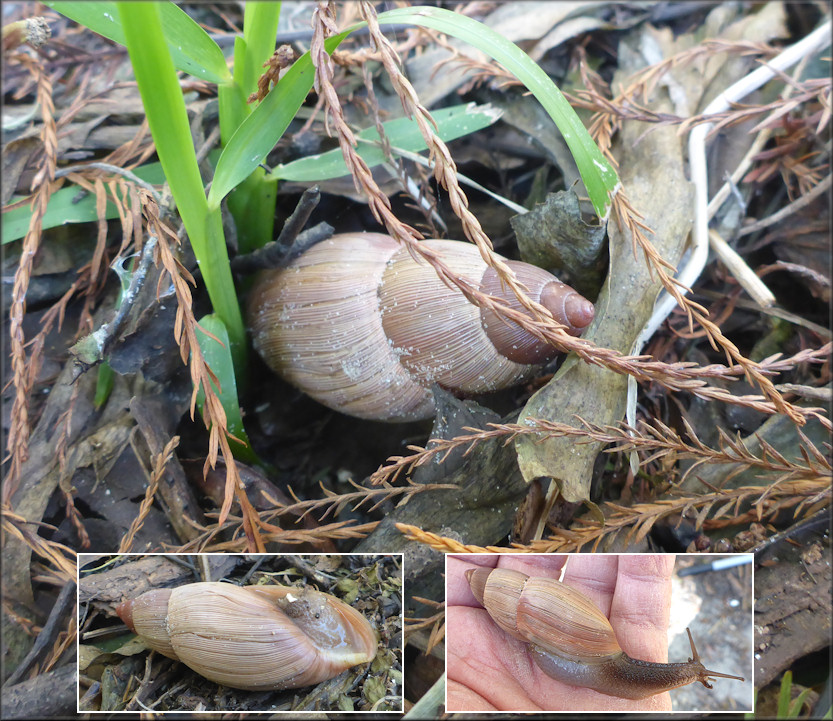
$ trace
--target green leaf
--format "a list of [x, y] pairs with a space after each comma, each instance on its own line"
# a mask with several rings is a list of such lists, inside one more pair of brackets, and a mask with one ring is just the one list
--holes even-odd
[[[437, 134], [446, 142], [488, 127], [498, 120], [503, 112], [488, 105], [479, 106], [470, 103], [434, 111], [432, 116], [437, 124]], [[336, 148], [322, 154], [306, 157], [274, 167], [270, 177], [283, 180], [310, 182], [340, 177], [350, 174], [340, 149]], [[383, 123], [385, 134], [392, 146], [413, 152], [424, 150], [427, 146], [415, 120], [403, 117]], [[387, 160], [381, 147], [360, 141], [378, 142], [380, 138], [375, 126], [363, 130], [356, 135], [359, 140], [357, 152], [371, 168]]]
[[[231, 76], [221, 49], [199, 25], [177, 6], [170, 2], [157, 3], [162, 21], [163, 34], [175, 66], [179, 70], [186, 72], [199, 79], [218, 84], [231, 82]], [[46, 5], [76, 22], [121, 45], [126, 45], [124, 30], [116, 3], [96, 0], [95, 2], [80, 2], [46, 1]]]
[[115, 377], [115, 373], [108, 363], [105, 361], [99, 365], [97, 370], [96, 387], [94, 397], [94, 406], [97, 411], [103, 407], [110, 395], [114, 386]]
[[556, 123], [575, 160], [596, 212], [602, 218], [606, 217], [610, 207], [610, 194], [615, 192], [619, 182], [617, 174], [591, 137], [561, 92], [545, 72], [516, 45], [485, 25], [463, 15], [439, 8], [429, 7], [408, 7], [381, 13], [378, 17], [379, 24], [410, 23], [434, 29], [469, 43], [497, 61], [516, 76], [532, 92]]
[[[237, 389], [228, 333], [225, 325], [217, 315], [212, 314], [203, 317], [199, 322], [199, 326], [217, 339], [198, 331], [197, 336], [199, 345], [206, 362], [219, 381], [219, 388], [211, 381], [212, 385], [220, 400], [226, 415], [227, 428], [241, 443], [230, 440], [230, 445], [235, 457], [248, 462], [260, 462], [251, 448], [250, 443], [244, 428], [239, 406]], [[197, 402], [200, 413], [204, 416], [205, 393], [202, 387], [198, 391]]]
[[798, 718], [801, 714], [802, 709], [805, 702], [813, 690], [810, 686], [803, 689], [795, 699], [791, 703], [789, 711], [788, 718]]
[[[293, 64], [276, 86], [240, 126], [229, 141], [219, 160], [208, 198], [209, 207], [216, 208], [229, 192], [253, 172], [279, 140], [303, 103], [313, 84], [314, 68], [308, 51]], [[325, 46], [328, 52], [332, 52], [350, 32], [346, 31], [327, 40]]]
[[281, 8], [281, 2], [257, 2], [249, 0], [244, 4], [244, 22], [245, 56], [239, 68], [237, 59], [235, 60], [234, 77], [246, 95], [255, 92], [257, 88], [257, 79], [265, 70], [263, 65], [275, 50], [276, 38]]
[[[96, 196], [76, 186], [68, 186], [52, 194], [43, 218], [43, 228], [47, 229], [70, 223], [93, 222], [97, 220], [96, 203]], [[28, 203], [3, 214], [2, 239], [3, 244], [22, 238], [27, 233], [32, 213]], [[137, 177], [154, 185], [161, 185], [166, 180], [160, 163], [151, 163], [132, 170]], [[118, 212], [114, 203], [108, 200], [105, 217], [109, 219], [118, 217]]]
[[781, 684], [779, 694], [777, 718], [782, 719], [788, 718], [789, 709], [791, 697], [792, 677], [792, 671], [789, 670], [784, 673]]

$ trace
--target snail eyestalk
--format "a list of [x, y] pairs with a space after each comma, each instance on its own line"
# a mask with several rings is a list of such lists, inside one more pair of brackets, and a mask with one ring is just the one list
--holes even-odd
[[[706, 688], [712, 689], [714, 687], [708, 682], [711, 677], [727, 678], [736, 680], [745, 681], [745, 677], [736, 676], [708, 670], [704, 666], [698, 679]], [[692, 658], [689, 659], [689, 663], [694, 663], [702, 666], [699, 655], [696, 649], [690, 629], [686, 628], [691, 648]]]

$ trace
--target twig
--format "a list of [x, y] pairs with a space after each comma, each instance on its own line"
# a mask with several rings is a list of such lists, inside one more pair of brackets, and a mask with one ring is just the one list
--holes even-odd
[[158, 239], [154, 236], [150, 236], [145, 244], [138, 264], [132, 275], [128, 289], [123, 293], [122, 300], [111, 322], [102, 324], [98, 329], [75, 344], [70, 351], [76, 358], [77, 362], [73, 380], [95, 364], [105, 359], [125, 324], [143, 286], [149, 269], [154, 260], [155, 252]]
[[726, 267], [739, 283], [762, 308], [770, 308], [775, 302], [775, 296], [741, 257], [722, 237], [715, 229], [709, 229], [709, 235], [710, 245]]
[[746, 226], [740, 229], [737, 237], [742, 237], [757, 232], [777, 223], [802, 209], [814, 201], [818, 197], [829, 190], [831, 186], [831, 175], [828, 175], [808, 192], [803, 195], [777, 212], [768, 217]]
[[[396, 496], [401, 496], [396, 506], [404, 505], [417, 493], [428, 491], [449, 490], [459, 490], [458, 485], [437, 483], [423, 484], [410, 481], [408, 485], [394, 487], [387, 485], [381, 488], [366, 488], [349, 479], [349, 484], [358, 489], [356, 492], [336, 494], [319, 483], [325, 498], [300, 501], [290, 505], [281, 504], [278, 500], [273, 498], [264, 490], [263, 493], [276, 508], [265, 513], [264, 518], [269, 521], [279, 516], [299, 514], [296, 523], [313, 510], [327, 509], [319, 518], [321, 522], [329, 515], [337, 516], [344, 508], [353, 503], [352, 510], [356, 511], [371, 500], [376, 499], [374, 504], [367, 509], [366, 513], [371, 513], [384, 502], [392, 500]], [[297, 498], [290, 487], [289, 491], [293, 497]]]
[[156, 190], [153, 185], [143, 180], [130, 170], [109, 163], [101, 162], [90, 162], [92, 163], [78, 164], [63, 167], [57, 170], [55, 174], [56, 178], [64, 177], [76, 172], [82, 173], [89, 169], [96, 169], [122, 176], [151, 193], [158, 204], [161, 204], [162, 200], [161, 196]]
[[[603, 505], [613, 512], [605, 516], [604, 522], [579, 518], [574, 529], [554, 529], [550, 538], [526, 544], [513, 543], [510, 547], [469, 545], [410, 525], [397, 523], [395, 527], [408, 538], [445, 553], [534, 553], [577, 552], [589, 543], [593, 542], [592, 551], [596, 552], [602, 540], [610, 535], [612, 541], [623, 529], [628, 529], [622, 547], [641, 541], [657, 521], [668, 516], [685, 515], [698, 509], [695, 521], [696, 528], [701, 528], [717, 503], [723, 503], [714, 513], [715, 518], [725, 515], [734, 507], [735, 514], [743, 501], [753, 502], [755, 507], [747, 515], [758, 520], [784, 509], [796, 506], [796, 514], [809, 503], [828, 505], [831, 494], [829, 481], [815, 482], [794, 479], [778, 486], [775, 491], [764, 497], [760, 486], [746, 486], [730, 490], [637, 504], [627, 507], [608, 502]], [[817, 509], [814, 504], [809, 510], [809, 514], [815, 513]]]
[[[753, 162], [754, 158], [764, 147], [773, 133], [772, 128], [764, 128], [756, 136], [752, 144], [734, 171], [710, 201], [707, 210], [709, 219], [713, 218], [731, 192], [733, 187], [740, 182]], [[798, 80], [807, 62], [806, 56], [799, 63], [793, 75], [794, 80]], [[788, 84], [780, 96], [782, 101], [789, 99], [795, 89], [794, 85]]]
[[59, 632], [61, 620], [67, 611], [74, 605], [76, 598], [76, 585], [74, 581], [68, 581], [62, 588], [47, 620], [29, 652], [5, 681], [4, 685], [10, 686], [20, 681], [42, 653], [53, 643]]
[[209, 447], [203, 470], [204, 474], [215, 466], [221, 453], [226, 465], [226, 482], [224, 502], [220, 512], [221, 523], [228, 516], [235, 493], [243, 515], [243, 526], [250, 551], [263, 552], [265, 547], [257, 529], [263, 525], [248, 498], [229, 444], [229, 433], [225, 411], [215, 389], [220, 384], [206, 363], [196, 336], [198, 325], [194, 316], [192, 300], [189, 284], [194, 284], [194, 279], [176, 258], [171, 245], [179, 243], [174, 231], [159, 218], [159, 208], [150, 195], [143, 190], [139, 190], [143, 213], [146, 218], [148, 230], [159, 238], [157, 246], [159, 261], [171, 279], [177, 299], [177, 313], [174, 328], [175, 338], [180, 348], [182, 362], [189, 366], [192, 384], [190, 411], [193, 420], [195, 412], [197, 395], [201, 386], [204, 394], [203, 417], [209, 432]]
[[503, 423], [488, 423], [488, 429], [464, 427], [470, 433], [449, 439], [431, 439], [426, 447], [408, 446], [414, 453], [409, 456], [393, 456], [388, 459], [388, 465], [382, 467], [371, 476], [371, 482], [393, 481], [405, 470], [411, 471], [435, 458], [442, 462], [455, 448], [466, 447], [465, 456], [477, 445], [486, 441], [503, 438], [506, 444], [520, 436], [555, 437], [577, 438], [576, 443], [600, 442], [607, 445], [603, 452], [609, 453], [639, 451], [649, 454], [642, 466], [670, 454], [676, 460], [691, 459], [696, 462], [682, 475], [681, 483], [702, 464], [737, 464], [742, 468], [756, 468], [778, 474], [787, 479], [797, 476], [812, 480], [831, 479], [831, 464], [805, 439], [799, 447], [805, 450], [804, 462], [787, 460], [762, 441], [760, 455], [756, 455], [749, 451], [740, 440], [733, 439], [719, 429], [718, 448], [709, 447], [699, 440], [693, 427], [684, 419], [687, 441], [671, 428], [656, 419], [651, 425], [641, 421], [635, 428], [625, 424], [600, 426], [577, 418], [577, 426], [542, 419], [526, 418], [523, 424]]
[[269, 242], [248, 254], [236, 256], [230, 263], [232, 271], [239, 275], [246, 275], [259, 270], [282, 267], [310, 247], [332, 236], [334, 228], [325, 222], [321, 222], [309, 229], [300, 233], [289, 247], [277, 240]]
[[287, 219], [277, 239], [267, 243], [253, 252], [235, 257], [231, 262], [232, 271], [239, 274], [247, 274], [260, 269], [279, 267], [287, 263], [312, 245], [330, 236], [334, 229], [326, 223], [320, 223], [307, 231], [301, 232], [320, 200], [319, 187], [315, 186], [305, 190], [292, 213]]
[[[275, 542], [285, 544], [297, 544], [310, 543], [314, 544], [323, 540], [357, 539], [364, 538], [375, 530], [379, 523], [378, 521], [370, 522], [363, 524], [355, 524], [351, 521], [342, 521], [329, 524], [313, 529], [283, 530], [266, 531], [259, 534], [260, 539], [265, 543]], [[212, 539], [217, 535], [218, 529], [211, 529], [198, 538], [177, 549], [177, 554], [198, 549], [202, 552], [244, 552], [247, 547], [247, 538], [236, 537], [232, 540], [212, 543]], [[229, 517], [239, 527], [242, 519]]]
[[[675, 280], [676, 289], [665, 284], [666, 292], [657, 302], [652, 315], [637, 339], [632, 352], [637, 355], [677, 304], [687, 307], [682, 301], [689, 288], [699, 277], [706, 263], [709, 245], [708, 230], [708, 190], [705, 146], [711, 123], [703, 123], [692, 129], [689, 139], [690, 174], [695, 187], [695, 218], [693, 232], [694, 246], [686, 264], [678, 271]], [[826, 46], [830, 41], [830, 23], [828, 22], [799, 42], [781, 53], [766, 66], [760, 67], [730, 87], [707, 106], [702, 115], [706, 116], [726, 111], [732, 102], [736, 102], [804, 57]], [[787, 413], [798, 425], [805, 422], [800, 413], [794, 406], [785, 402], [778, 392], [755, 370], [755, 364], [742, 356], [734, 345], [704, 317], [698, 319], [720, 342], [726, 352], [737, 362], [744, 363], [748, 375], [755, 379], [780, 413]], [[634, 422], [633, 404], [629, 403], [627, 418], [630, 423]], [[635, 383], [629, 379], [629, 396], [635, 389]]]
[[[833, 337], [833, 333], [829, 327], [823, 326], [808, 320], [800, 315], [786, 311], [776, 306], [767, 308], [763, 308], [757, 303], [739, 297], [735, 302], [736, 307], [763, 313], [769, 316], [779, 318], [801, 327], [806, 328], [814, 333], [825, 342], [829, 343]], [[695, 294], [713, 300], [725, 299], [725, 293], [712, 291], [707, 289], [698, 289]], [[774, 270], [778, 268], [769, 267]]]
[[[712, 124], [704, 123], [692, 129], [689, 139], [690, 174], [695, 187], [695, 212], [693, 233], [694, 249], [685, 267], [680, 270], [677, 277], [682, 285], [690, 287], [697, 279], [705, 266], [708, 253], [708, 178], [705, 145]], [[818, 51], [830, 43], [831, 22], [827, 22], [805, 38], [787, 49], [771, 60], [728, 88], [710, 103], [703, 112], [703, 116], [724, 112], [737, 102], [776, 76], [778, 72], [790, 67], [806, 56]], [[667, 296], [657, 302], [654, 314], [642, 334], [643, 342], [650, 338], [677, 303], [674, 299]]]
[[318, 186], [305, 189], [295, 208], [284, 224], [276, 242], [285, 246], [290, 246], [296, 239], [320, 201], [320, 192]]
[[137, 515], [120, 544], [118, 553], [125, 553], [129, 552], [136, 534], [143, 524], [153, 503], [155, 495], [162, 477], [165, 471], [165, 467], [179, 443], [179, 436], [173, 436], [160, 454], [157, 455], [154, 461], [154, 467], [152, 476], [149, 480], [145, 494]]
[[12, 535], [31, 548], [33, 552], [40, 556], [53, 565], [65, 580], [74, 582], [77, 575], [76, 555], [73, 550], [62, 544], [47, 539], [32, 530], [31, 526], [47, 525], [44, 524], [31, 523], [21, 516], [13, 512], [7, 507], [0, 507], [0, 520], [4, 532]]

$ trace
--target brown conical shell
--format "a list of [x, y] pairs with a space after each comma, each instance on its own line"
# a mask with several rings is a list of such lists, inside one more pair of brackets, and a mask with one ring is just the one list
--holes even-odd
[[[433, 415], [432, 383], [470, 395], [506, 388], [530, 378], [539, 368], [535, 365], [555, 356], [556, 349], [469, 302], [460, 290], [446, 285], [427, 262], [415, 260], [408, 251], [389, 236], [373, 233], [340, 234], [309, 249], [286, 268], [259, 275], [248, 302], [248, 321], [255, 348], [270, 367], [294, 385], [330, 408], [362, 418], [390, 421], [418, 420]], [[589, 323], [593, 306], [548, 273], [520, 262], [511, 264], [533, 299], [549, 307], [562, 324]], [[472, 244], [446, 240], [426, 240], [421, 243], [440, 254], [445, 265], [473, 286], [505, 299], [514, 307], [521, 307], [513, 293], [502, 287]]]
[[277, 690], [307, 686], [333, 677], [352, 666], [371, 661], [375, 656], [378, 643], [377, 634], [361, 613], [332, 596], [311, 590], [285, 587], [239, 587], [223, 583], [195, 583], [168, 590], [151, 591], [119, 606], [117, 612], [151, 648], [182, 662], [201, 675], [220, 684], [246, 690]]
[[533, 577], [528, 580], [518, 606], [517, 617], [518, 630], [527, 640], [547, 650], [575, 658], [598, 658], [620, 654], [621, 650], [609, 621], [588, 597], [573, 588], [553, 579]]
[[466, 573], [475, 596], [488, 612], [496, 624], [515, 637], [533, 644], [547, 651], [575, 659], [599, 659], [620, 654], [621, 650], [609, 621], [590, 599], [575, 589], [554, 579], [539, 577], [529, 577], [522, 573], [505, 569], [477, 569]]
[[224, 583], [198, 583], [180, 587], [172, 591], [167, 622], [172, 647], [181, 661], [205, 677], [218, 683], [247, 690], [297, 688], [327, 680], [356, 664], [368, 662], [375, 656], [377, 642], [375, 633], [363, 616], [333, 597], [328, 602], [334, 609], [334, 616], [346, 625], [334, 647], [319, 647], [306, 631], [280, 609], [264, 589], [241, 588]]
[[[594, 317], [594, 307], [591, 302], [544, 270], [530, 264], [513, 261], [505, 261], [514, 272], [517, 280], [527, 288], [529, 297], [534, 301], [543, 305], [551, 312], [555, 320], [567, 327], [567, 332], [576, 336], [581, 334]], [[489, 338], [501, 355], [511, 360], [524, 365], [545, 363], [556, 356], [557, 350], [551, 345], [544, 342], [517, 324], [505, 321], [486, 306], [480, 309], [482, 324]], [[517, 296], [503, 285], [496, 271], [491, 268], [486, 268], [480, 289], [484, 292], [501, 298], [513, 309], [527, 313]]]
[[[514, 362], [499, 352], [483, 327], [480, 308], [467, 301], [460, 290], [446, 286], [427, 262], [415, 262], [406, 248], [401, 248], [389, 260], [379, 291], [383, 327], [402, 364], [419, 383], [427, 387], [434, 383], [470, 394], [484, 393], [514, 385], [533, 375], [537, 367]], [[423, 244], [441, 254], [443, 261], [457, 274], [479, 288], [487, 268], [475, 245], [449, 240], [424, 240]], [[557, 351], [551, 347], [553, 357]]]

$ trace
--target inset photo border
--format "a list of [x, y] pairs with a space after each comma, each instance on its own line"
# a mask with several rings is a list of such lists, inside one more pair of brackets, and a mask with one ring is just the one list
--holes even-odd
[[111, 554], [79, 554], [78, 559], [78, 713], [163, 712], [403, 712], [403, 554]]
[[[446, 556], [446, 711], [450, 713], [497, 712], [616, 712], [651, 713], [724, 711], [749, 712], [754, 704], [753, 669], [753, 554], [506, 554], [450, 554]], [[696, 655], [689, 640], [689, 630], [701, 667], [689, 661]]]

